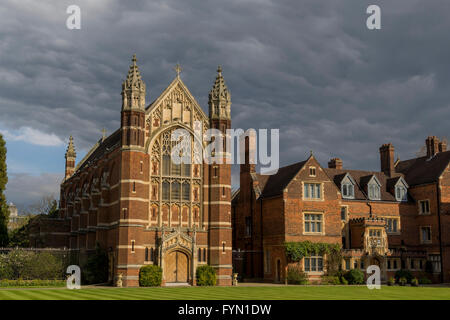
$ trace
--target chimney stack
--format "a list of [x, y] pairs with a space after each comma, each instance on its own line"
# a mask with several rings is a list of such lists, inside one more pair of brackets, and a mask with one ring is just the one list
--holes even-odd
[[[241, 136], [240, 139], [245, 139], [244, 140], [244, 163], [241, 163], [240, 168], [242, 173], [243, 172], [256, 173], [255, 167], [256, 161], [256, 133], [253, 131], [249, 131], [248, 135]], [[240, 155], [242, 158], [242, 150], [240, 150]], [[241, 149], [242, 145], [241, 143], [240, 147]]]
[[391, 177], [395, 173], [394, 156], [394, 146], [390, 143], [386, 144], [384, 144], [379, 148], [380, 155], [381, 171], [385, 173], [387, 176]]
[[430, 158], [437, 154], [440, 150], [440, 148], [444, 147], [444, 144], [442, 147], [440, 143], [439, 144], [439, 139], [435, 136], [428, 136], [426, 140], [427, 157]]
[[332, 158], [328, 163], [328, 168], [339, 169], [339, 170], [343, 169], [343, 161], [339, 158]]

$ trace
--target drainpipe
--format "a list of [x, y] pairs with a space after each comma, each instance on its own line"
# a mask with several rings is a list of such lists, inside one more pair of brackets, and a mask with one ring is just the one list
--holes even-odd
[[369, 217], [373, 218], [372, 217], [372, 207], [370, 203], [368, 201], [366, 204], [369, 208]]
[[436, 184], [437, 192], [437, 206], [438, 226], [439, 245], [440, 253], [440, 262], [441, 272], [440, 276], [441, 282], [442, 284], [444, 281], [444, 277], [443, 258], [443, 246], [442, 242], [441, 223], [441, 218], [440, 213], [441, 209], [440, 202], [441, 194], [440, 196], [439, 180]]

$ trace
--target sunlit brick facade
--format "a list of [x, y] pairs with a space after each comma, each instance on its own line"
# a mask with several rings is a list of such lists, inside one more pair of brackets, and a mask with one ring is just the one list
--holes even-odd
[[220, 66], [214, 85], [209, 94], [209, 116], [206, 115], [180, 78], [180, 67], [176, 67], [177, 75], [170, 85], [148, 106], [145, 101], [147, 88], [141, 76], [134, 56], [132, 64], [122, 87], [121, 127], [109, 136], [101, 139], [76, 166], [74, 144], [71, 137], [66, 157], [66, 172], [64, 181], [61, 185], [60, 206], [60, 220], [67, 223], [69, 235], [59, 245], [66, 245], [81, 258], [94, 251], [97, 244], [108, 252], [110, 264], [109, 280], [114, 283], [121, 277], [124, 286], [137, 286], [140, 267], [147, 264], [156, 264], [163, 268], [163, 283], [186, 283], [195, 284], [195, 271], [198, 265], [208, 264], [216, 268], [218, 285], [231, 285], [232, 266], [231, 207], [231, 173], [229, 164], [206, 164], [200, 154], [200, 162], [190, 164], [177, 164], [171, 160], [171, 152], [177, 142], [171, 140], [172, 131], [182, 128], [188, 133], [187, 140], [192, 141], [191, 160], [198, 155], [194, 139], [200, 139], [200, 150], [208, 142], [201, 138], [208, 128], [217, 128], [223, 132], [231, 126], [230, 108], [231, 96], [225, 84]]
[[[381, 170], [376, 172], [346, 169], [341, 159], [331, 159], [327, 168], [321, 166], [312, 154], [307, 160], [282, 168], [273, 176], [257, 174], [253, 165], [241, 165], [240, 190], [233, 194], [232, 208], [234, 263], [236, 272], [249, 279], [260, 279], [270, 282], [284, 282], [288, 264], [284, 247], [284, 242], [301, 242], [305, 241], [333, 243], [341, 244], [343, 251], [342, 270], [357, 268], [363, 270], [373, 264], [380, 266], [382, 281], [392, 277], [398, 269], [409, 269], [415, 277], [429, 277], [435, 282], [450, 282], [450, 151], [446, 151], [446, 143], [433, 136], [426, 139], [426, 155], [406, 161], [394, 160], [394, 147], [390, 144], [383, 145], [380, 149]], [[302, 259], [299, 264], [312, 280], [319, 280], [326, 272], [326, 256]]]

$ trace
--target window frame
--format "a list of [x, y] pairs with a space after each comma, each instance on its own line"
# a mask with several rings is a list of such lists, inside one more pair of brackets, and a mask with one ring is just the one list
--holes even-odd
[[[303, 230], [303, 235], [316, 235], [320, 236], [321, 235], [325, 235], [325, 224], [324, 213], [322, 212], [303, 212], [303, 222], [302, 226]], [[306, 223], [318, 223], [316, 222], [320, 222], [320, 227], [321, 231], [317, 232], [317, 231], [306, 231]], [[309, 216], [315, 215], [316, 216], [320, 216], [320, 220], [313, 219], [313, 220], [310, 219], [306, 220], [306, 216], [310, 215]], [[311, 230], [311, 226], [308, 228]]]
[[[305, 201], [322, 201], [324, 200], [324, 196], [323, 183], [321, 182], [316, 182], [310, 181], [312, 182], [302, 182], [302, 199]], [[310, 186], [314, 185], [313, 189], [314, 193], [314, 196], [317, 192], [317, 190], [320, 192], [320, 197], [310, 197], [311, 193], [311, 189]], [[317, 189], [317, 186], [319, 186], [319, 188]], [[308, 186], [307, 190], [306, 186]]]
[[[303, 258], [303, 269], [305, 273], [312, 274], [324, 274], [325, 270], [325, 266], [324, 264], [325, 260], [324, 256], [316, 255], [312, 256], [306, 257]], [[314, 259], [315, 263], [316, 270], [312, 270], [312, 259]], [[306, 261], [309, 261], [309, 269], [308, 271], [306, 267], [307, 263]], [[321, 261], [321, 265], [319, 269], [319, 261]]]
[[[419, 229], [420, 243], [423, 244], [432, 244], [432, 227], [429, 225], [425, 225], [427, 226], [420, 226]], [[423, 229], [427, 229], [425, 228], [429, 229], [429, 240], [427, 240], [423, 239]]]
[[[430, 199], [424, 199], [422, 200], [418, 200], [418, 206], [419, 214], [422, 215], [431, 215]], [[428, 211], [426, 212], [425, 213], [422, 209], [422, 203], [428, 203], [427, 208], [428, 206]]]
[[[385, 216], [383, 217], [386, 221], [386, 227], [385, 229], [387, 234], [393, 235], [392, 234], [396, 235], [401, 234], [401, 223], [400, 217], [394, 216]], [[397, 231], [389, 231], [388, 228], [388, 220], [396, 220], [397, 222]]]

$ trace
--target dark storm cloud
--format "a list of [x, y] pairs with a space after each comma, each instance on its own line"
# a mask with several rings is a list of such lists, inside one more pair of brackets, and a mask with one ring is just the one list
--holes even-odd
[[[448, 41], [450, 2], [409, 0], [385, 1], [298, 1], [238, 0], [222, 1], [16, 1], [3, 1], [0, 11], [0, 124], [7, 129], [18, 127], [31, 127], [66, 140], [73, 133], [77, 148], [88, 149], [99, 137], [104, 126], [111, 132], [119, 127], [121, 83], [126, 75], [131, 55], [136, 52], [141, 72], [148, 88], [147, 103], [153, 101], [175, 76], [172, 67], [178, 62], [183, 66], [182, 78], [206, 111], [207, 95], [214, 79], [216, 66], [222, 63], [226, 81], [232, 93], [233, 128], [280, 128], [281, 146], [281, 164], [304, 160], [312, 149], [324, 166], [331, 156], [343, 157], [344, 165], [362, 169], [378, 169], [378, 147], [384, 142], [392, 142], [402, 159], [414, 156], [428, 135], [448, 136], [450, 85], [449, 68], [450, 46]], [[382, 10], [382, 30], [370, 32], [365, 25], [368, 4], [379, 4]], [[82, 30], [68, 30], [65, 26], [67, 5], [79, 4], [82, 15]]]

